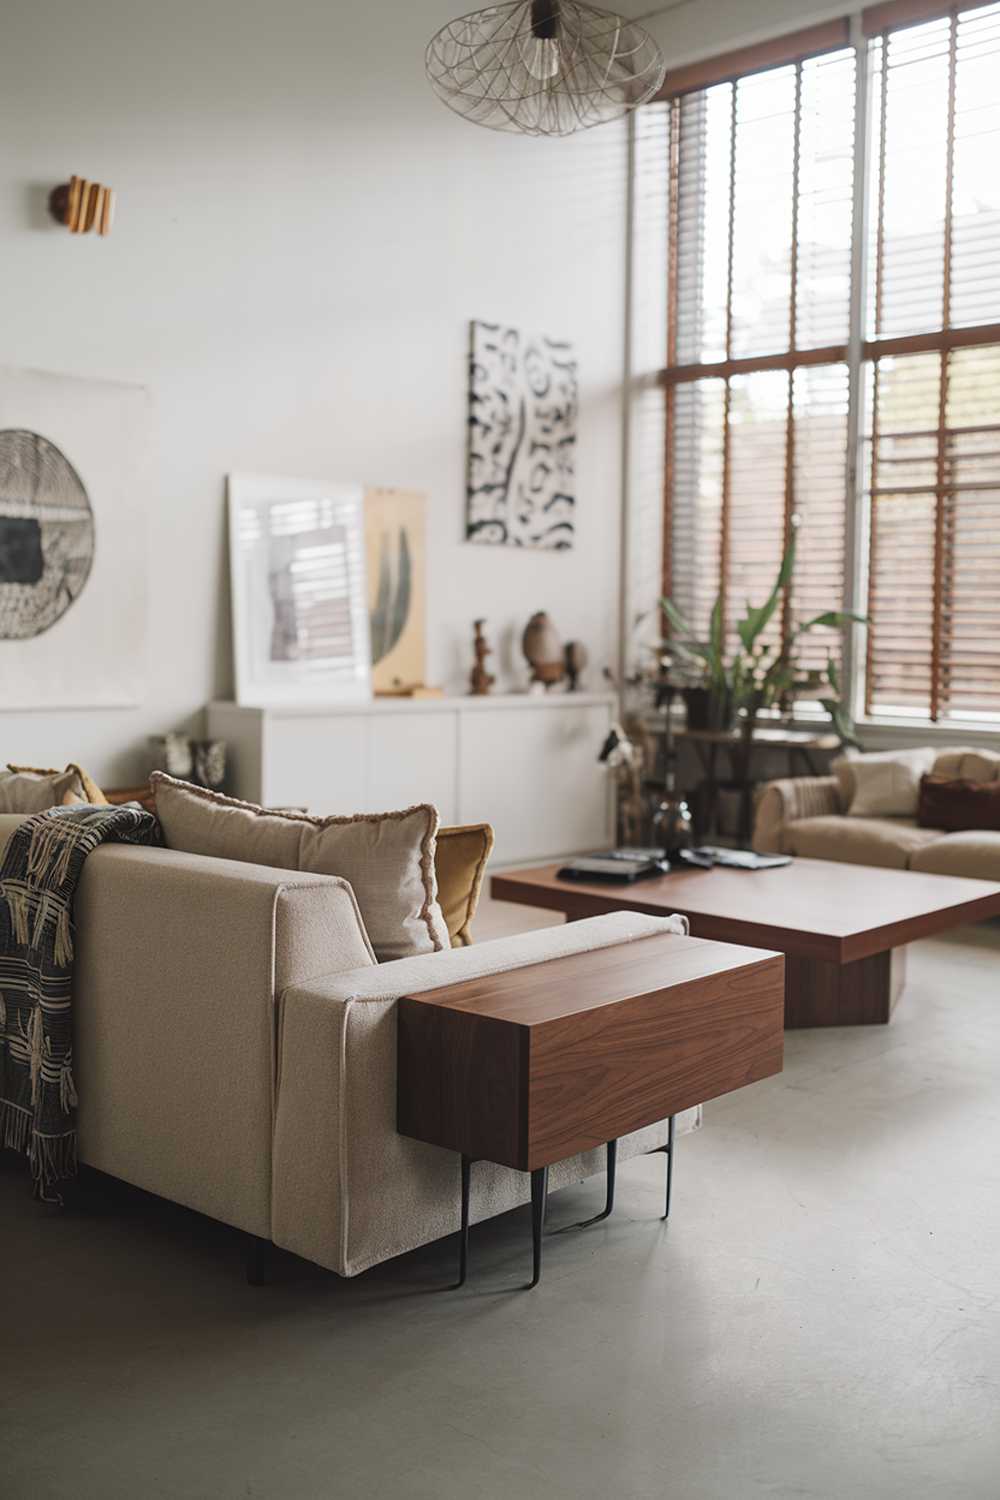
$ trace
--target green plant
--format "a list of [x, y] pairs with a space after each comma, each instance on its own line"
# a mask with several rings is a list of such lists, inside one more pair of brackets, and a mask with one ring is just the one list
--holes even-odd
[[722, 594], [715, 601], [710, 618], [708, 641], [699, 640], [681, 610], [667, 597], [660, 604], [672, 628], [670, 647], [689, 665], [697, 665], [706, 687], [717, 701], [730, 706], [733, 712], [743, 709], [751, 725], [759, 711], [787, 702], [791, 697], [811, 695], [822, 703], [843, 743], [855, 743], [853, 724], [841, 698], [839, 675], [834, 660], [829, 657], [825, 671], [799, 669], [797, 659], [798, 642], [809, 632], [818, 627], [841, 629], [851, 622], [867, 625], [867, 618], [851, 612], [829, 609], [794, 627], [777, 647], [762, 638], [793, 578], [797, 540], [792, 536], [770, 595], [763, 605], [756, 607], [747, 602], [745, 615], [735, 623], [740, 646], [726, 655]]

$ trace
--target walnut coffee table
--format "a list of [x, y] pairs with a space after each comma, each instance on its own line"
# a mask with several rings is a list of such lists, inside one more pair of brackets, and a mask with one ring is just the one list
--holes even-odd
[[539, 1280], [548, 1170], [551, 1164], [603, 1145], [608, 1147], [607, 1217], [613, 1204], [615, 1144], [620, 1137], [669, 1118], [667, 1211], [673, 1155], [673, 1117], [678, 1112], [781, 1071], [783, 1054], [783, 958], [778, 954], [667, 933], [553, 960], [399, 999], [397, 1011], [397, 1128], [402, 1134], [461, 1153], [460, 1285], [465, 1279], [468, 1249], [470, 1169], [475, 1160], [487, 1160], [532, 1174], [533, 1287]]
[[676, 912], [688, 916], [693, 936], [778, 950], [786, 955], [785, 1027], [789, 1028], [887, 1023], [904, 984], [905, 944], [956, 926], [1000, 915], [1000, 885], [977, 880], [797, 858], [786, 866], [761, 871], [679, 868], [666, 875], [626, 886], [560, 880], [557, 864], [493, 875], [490, 894], [497, 899], [563, 912], [569, 920], [623, 910], [660, 915]]

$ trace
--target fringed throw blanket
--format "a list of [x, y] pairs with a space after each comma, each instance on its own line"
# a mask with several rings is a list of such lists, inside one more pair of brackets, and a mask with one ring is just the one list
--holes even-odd
[[76, 1093], [72, 1069], [72, 1021], [73, 897], [88, 854], [102, 843], [112, 841], [149, 845], [161, 842], [157, 820], [136, 805], [115, 807], [58, 807], [26, 819], [14, 830], [0, 866], [0, 1144], [28, 1155], [37, 1197], [47, 1202], [61, 1202], [53, 1185], [76, 1172]]

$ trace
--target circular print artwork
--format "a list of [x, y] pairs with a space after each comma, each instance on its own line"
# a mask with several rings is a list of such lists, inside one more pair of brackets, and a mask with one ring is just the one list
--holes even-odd
[[94, 519], [87, 493], [75, 469], [60, 450], [46, 438], [24, 429], [0, 430], [0, 640], [24, 640], [45, 632], [63, 615], [84, 588], [92, 566], [95, 543]]

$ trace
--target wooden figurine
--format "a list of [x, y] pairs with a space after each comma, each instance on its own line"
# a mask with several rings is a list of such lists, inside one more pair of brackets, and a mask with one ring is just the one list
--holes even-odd
[[578, 691], [579, 679], [589, 661], [589, 653], [581, 641], [571, 641], [565, 644], [564, 653], [565, 670], [568, 681], [568, 691], [573, 692]]
[[488, 672], [485, 665], [487, 656], [492, 654], [492, 649], [486, 640], [483, 631], [486, 619], [477, 619], [474, 623], [474, 639], [473, 644], [475, 663], [470, 676], [470, 694], [476, 696], [488, 695], [495, 681], [495, 677]]
[[69, 181], [54, 188], [49, 197], [49, 207], [53, 218], [74, 233], [87, 233], [94, 229], [105, 238], [111, 231], [115, 201], [114, 191], [106, 186], [74, 176]]

